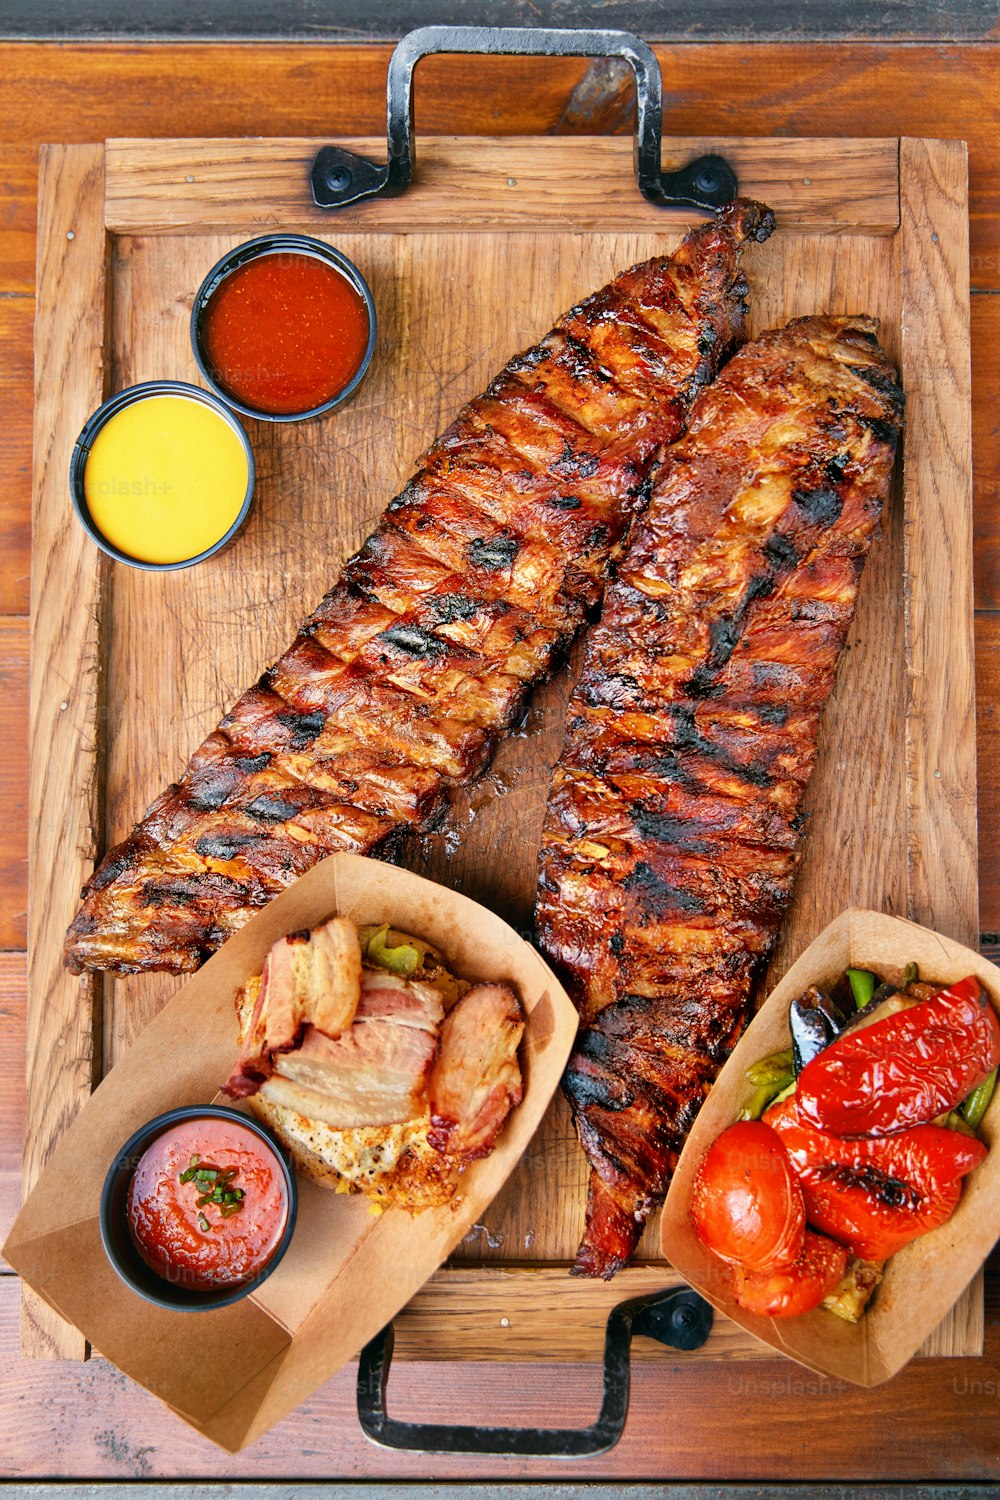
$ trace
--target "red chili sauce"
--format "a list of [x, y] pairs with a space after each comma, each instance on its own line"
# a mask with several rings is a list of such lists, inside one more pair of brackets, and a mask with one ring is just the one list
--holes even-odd
[[[128, 1191], [128, 1222], [133, 1241], [146, 1264], [170, 1283], [205, 1291], [242, 1284], [260, 1273], [276, 1251], [287, 1223], [288, 1203], [284, 1174], [276, 1156], [255, 1133], [237, 1123], [213, 1117], [183, 1121], [157, 1138], [141, 1157]], [[198, 1200], [214, 1194], [218, 1183], [224, 1195], [222, 1203]]]
[[363, 362], [370, 331], [367, 303], [347, 278], [326, 261], [302, 253], [279, 252], [256, 257], [227, 276], [207, 300], [201, 326], [201, 347], [214, 379], [239, 402], [269, 415], [291, 415], [309, 411], [335, 398], [350, 382]]

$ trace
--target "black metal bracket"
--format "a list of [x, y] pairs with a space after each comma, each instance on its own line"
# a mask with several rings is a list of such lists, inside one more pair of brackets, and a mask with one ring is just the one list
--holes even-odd
[[546, 56], [617, 57], [628, 63], [636, 80], [637, 103], [633, 153], [638, 189], [648, 201], [662, 207], [686, 206], [712, 212], [737, 194], [737, 176], [723, 157], [706, 155], [673, 172], [661, 171], [662, 82], [659, 64], [650, 47], [634, 34], [623, 31], [504, 27], [426, 26], [410, 32], [393, 50], [387, 74], [387, 164], [383, 166], [336, 146], [324, 146], [315, 157], [310, 175], [314, 202], [323, 209], [337, 209], [373, 196], [401, 194], [411, 182], [415, 159], [413, 115], [413, 75], [420, 58], [437, 53]]
[[394, 1339], [391, 1322], [361, 1352], [358, 1376], [357, 1400], [359, 1421], [366, 1436], [381, 1447], [436, 1453], [506, 1454], [525, 1456], [565, 1458], [592, 1456], [610, 1450], [622, 1435], [628, 1410], [630, 1386], [630, 1347], [633, 1336], [646, 1336], [678, 1350], [695, 1350], [703, 1345], [712, 1326], [712, 1307], [688, 1286], [621, 1302], [610, 1314], [605, 1335], [603, 1401], [596, 1422], [582, 1429], [510, 1428], [414, 1423], [389, 1418], [386, 1409], [386, 1392]]

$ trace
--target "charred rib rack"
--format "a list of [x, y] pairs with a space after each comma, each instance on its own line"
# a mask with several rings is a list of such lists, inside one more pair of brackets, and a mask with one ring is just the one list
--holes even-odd
[[628, 271], [567, 314], [541, 344], [512, 361], [423, 457], [421, 466], [287, 651], [242, 698], [195, 753], [180, 782], [167, 788], [126, 840], [108, 853], [92, 878], [66, 940], [66, 959], [71, 969], [193, 970], [259, 907], [319, 859], [337, 850], [384, 853], [399, 833], [426, 825], [453, 787], [481, 772], [501, 734], [518, 716], [529, 688], [544, 677], [602, 595], [606, 569], [632, 516], [646, 502], [651, 472], [664, 447], [682, 432], [691, 404], [740, 335], [746, 286], [739, 265], [742, 244], [769, 235], [774, 220], [763, 206], [740, 200], [688, 236], [677, 252]]
[[894, 372], [876, 342], [873, 319], [820, 317], [795, 321], [743, 348], [694, 406], [687, 436], [670, 451], [587, 646], [582, 673], [571, 700], [566, 741], [552, 780], [543, 839], [537, 918], [542, 947], [568, 981], [584, 1022], [564, 1083], [591, 1168], [586, 1228], [575, 1270], [608, 1278], [629, 1259], [650, 1208], [661, 1198], [704, 1095], [745, 1020], [755, 973], [771, 947], [788, 902], [798, 857], [800, 803], [815, 759], [819, 723], [854, 610], [859, 578], [887, 494], [903, 406]]

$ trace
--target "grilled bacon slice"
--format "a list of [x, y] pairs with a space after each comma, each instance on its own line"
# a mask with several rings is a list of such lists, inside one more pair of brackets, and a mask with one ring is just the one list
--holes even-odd
[[167, 788], [125, 840], [106, 855], [86, 887], [65, 944], [70, 969], [191, 971], [279, 890], [332, 851], [385, 854], [399, 835], [426, 825], [439, 813], [451, 787], [470, 780], [487, 766], [500, 733], [519, 717], [528, 689], [545, 676], [602, 595], [606, 570], [632, 517], [646, 502], [651, 473], [664, 447], [682, 432], [692, 402], [741, 333], [746, 284], [740, 266], [743, 242], [767, 238], [774, 218], [762, 205], [739, 200], [690, 234], [674, 254], [632, 268], [568, 313], [538, 346], [515, 358], [424, 455], [420, 467], [286, 652], [241, 699], [195, 753], [180, 782]]
[[526, 1022], [519, 999], [509, 985], [483, 984], [471, 988], [448, 1013], [441, 1030], [440, 1049], [429, 1079], [431, 1126], [428, 1137], [431, 1146], [443, 1155], [469, 1161], [489, 1155], [506, 1117], [522, 1099], [522, 1079], [517, 1053]]
[[582, 673], [571, 700], [566, 740], [552, 779], [544, 829], [536, 916], [542, 948], [569, 983], [584, 1022], [564, 1082], [591, 1170], [586, 1227], [575, 1271], [611, 1277], [631, 1256], [646, 1216], [665, 1193], [682, 1144], [712, 1080], [745, 1021], [753, 983], [787, 908], [798, 857], [800, 803], [816, 756], [819, 721], [853, 614], [860, 574], [886, 498], [902, 416], [902, 393], [867, 317], [813, 317], [796, 321], [743, 347], [693, 407], [687, 436], [671, 449], [587, 644]]

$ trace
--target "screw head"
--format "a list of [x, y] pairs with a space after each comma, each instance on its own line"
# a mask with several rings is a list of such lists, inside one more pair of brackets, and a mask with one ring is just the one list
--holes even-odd
[[343, 165], [334, 166], [327, 174], [326, 179], [327, 187], [334, 192], [339, 192], [348, 188], [352, 181], [352, 173]]

